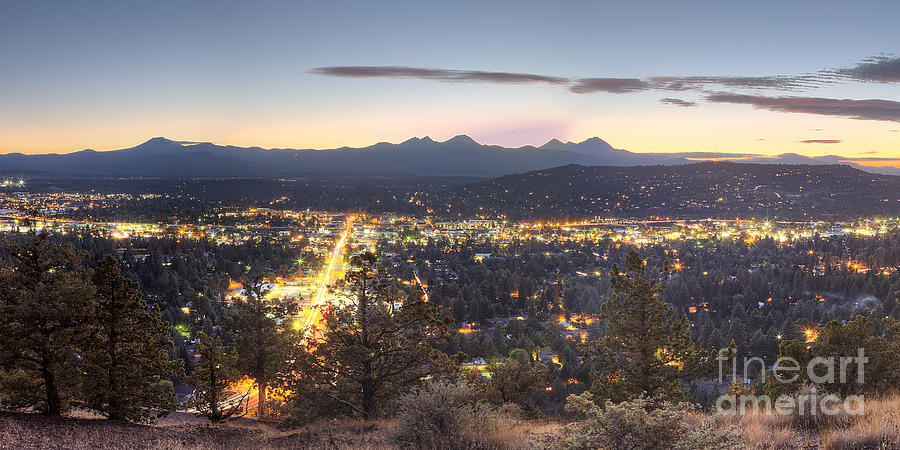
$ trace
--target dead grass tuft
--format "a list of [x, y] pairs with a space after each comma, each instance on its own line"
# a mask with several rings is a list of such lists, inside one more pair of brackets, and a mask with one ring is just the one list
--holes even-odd
[[853, 417], [849, 426], [825, 430], [822, 434], [822, 447], [828, 449], [900, 449], [900, 397], [900, 393], [880, 399], [866, 399], [864, 414]]

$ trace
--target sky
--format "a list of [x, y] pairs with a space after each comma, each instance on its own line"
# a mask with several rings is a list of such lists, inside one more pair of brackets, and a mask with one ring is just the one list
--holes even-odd
[[130, 147], [153, 137], [269, 148], [330, 148], [402, 141], [417, 135], [441, 140], [464, 133], [483, 143], [510, 146], [539, 145], [549, 140], [580, 141], [597, 135], [617, 148], [638, 152], [731, 152], [770, 155], [792, 152], [812, 156], [835, 154], [857, 159], [900, 159], [900, 32], [896, 25], [900, 2], [783, 2], [608, 2], [524, 1], [246, 2], [218, 1], [0, 2], [0, 153], [64, 153], [88, 148], [107, 150]]

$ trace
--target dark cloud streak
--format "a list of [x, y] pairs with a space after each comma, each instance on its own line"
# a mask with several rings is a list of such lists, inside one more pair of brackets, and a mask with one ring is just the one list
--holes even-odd
[[[578, 94], [604, 93], [613, 94], [624, 94], [649, 91], [677, 92], [692, 91], [705, 93], [705, 102], [749, 105], [758, 109], [792, 113], [803, 113], [863, 120], [874, 120], [900, 122], [900, 102], [880, 99], [857, 100], [791, 96], [779, 97], [739, 93], [746, 91], [798, 92], [832, 84], [853, 81], [888, 83], [900, 82], [900, 57], [888, 56], [878, 56], [865, 59], [855, 66], [792, 76], [779, 75], [769, 76], [662, 76], [643, 78], [616, 78], [612, 77], [570, 78], [528, 73], [502, 72], [425, 68], [404, 66], [337, 66], [313, 68], [309, 72], [320, 75], [355, 78], [378, 78], [415, 79], [448, 82], [509, 84], [536, 84], [565, 85], [570, 92]], [[696, 107], [698, 102], [666, 97], [659, 100], [663, 104], [681, 107]], [[831, 140], [808, 140], [808, 143], [824, 143]], [[734, 90], [739, 92], [718, 92]]]
[[421, 79], [452, 82], [479, 82], [505, 84], [531, 84], [535, 83], [564, 84], [570, 81], [566, 78], [524, 73], [497, 72], [422, 68], [399, 66], [335, 66], [314, 68], [310, 72], [315, 74], [340, 77], [363, 78], [404, 78]]
[[613, 93], [618, 94], [648, 90], [651, 86], [646, 82], [640, 79], [634, 78], [585, 78], [576, 80], [570, 87], [571, 92], [582, 94], [600, 92]]
[[808, 144], [838, 144], [843, 142], [843, 140], [835, 139], [806, 139], [798, 141], [799, 143]]
[[663, 98], [658, 101], [664, 104], [681, 107], [694, 107], [698, 104], [695, 102], [687, 101], [682, 99], [674, 98]]
[[718, 93], [707, 96], [705, 100], [710, 102], [717, 103], [746, 104], [759, 109], [781, 112], [802, 113], [842, 117], [863, 120], [875, 120], [900, 122], [900, 102], [876, 99], [861, 100], [806, 97], [771, 97], [730, 93]]
[[884, 83], [891, 83], [900, 82], [900, 57], [892, 56], [874, 56], [866, 59], [852, 67], [834, 70], [827, 72], [861, 81]]

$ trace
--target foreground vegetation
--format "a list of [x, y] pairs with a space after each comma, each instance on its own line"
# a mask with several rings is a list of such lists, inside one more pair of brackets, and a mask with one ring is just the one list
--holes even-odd
[[[893, 413], [900, 404], [896, 389], [900, 382], [900, 332], [895, 297], [876, 308], [819, 316], [814, 336], [777, 335], [774, 356], [734, 338], [721, 352], [711, 348], [708, 337], [667, 301], [665, 287], [678, 280], [668, 262], [651, 263], [632, 250], [609, 269], [603, 299], [596, 299], [595, 326], [578, 341], [565, 338], [542, 318], [568, 301], [568, 290], [529, 286], [522, 280], [511, 286], [485, 276], [478, 289], [505, 293], [508, 305], [527, 317], [479, 320], [492, 334], [490, 342], [463, 346], [449, 290], [434, 292], [429, 302], [420, 287], [404, 289], [397, 272], [414, 269], [364, 251], [353, 256], [336, 292], [346, 300], [322, 310], [325, 326], [321, 334], [304, 334], [292, 319], [298, 303], [266, 296], [273, 264], [262, 259], [240, 271], [244, 294], [224, 306], [210, 303], [212, 313], [182, 335], [191, 358], [182, 358], [172, 345], [178, 334], [127, 268], [116, 256], [98, 257], [42, 233], [7, 241], [0, 259], [0, 407], [10, 412], [3, 416], [3, 443], [16, 447], [99, 447], [204, 448], [208, 447], [439, 448], [447, 449], [558, 448], [893, 448], [900, 439], [900, 427]], [[710, 405], [723, 393], [738, 399], [753, 395], [782, 396], [793, 400], [866, 396], [865, 414], [826, 415], [820, 412], [712, 414]], [[803, 365], [824, 358], [854, 356], [858, 350], [866, 355], [865, 383], [861, 378], [862, 365], [851, 364], [848, 380], [835, 384], [803, 372], [790, 382], [774, 382], [776, 370], [757, 357], [757, 371], [744, 378], [721, 372], [744, 356], [789, 357]], [[226, 404], [229, 387], [243, 379], [255, 386], [257, 422], [238, 417], [240, 411]], [[176, 412], [175, 386], [186, 382], [192, 390], [181, 406], [195, 409], [197, 418]], [[562, 359], [560, 364], [537, 355], [546, 340]], [[722, 317], [736, 331], [745, 310], [736, 304], [731, 315]], [[582, 306], [594, 303], [597, 290], [577, 297]], [[476, 365], [462, 347], [488, 359]], [[896, 295], [893, 278], [885, 278], [883, 287]], [[111, 421], [74, 419], [85, 414]], [[459, 311], [470, 318], [472, 304]]]
[[[410, 447], [395, 438], [397, 423], [385, 420], [369, 421], [349, 420], [316, 422], [299, 429], [281, 430], [271, 424], [264, 424], [248, 419], [213, 425], [201, 423], [190, 415], [182, 413], [174, 413], [153, 425], [136, 425], [95, 419], [55, 418], [41, 415], [0, 413], [0, 449], [121, 449], [203, 449], [212, 448], [235, 449], [286, 449], [305, 448], [328, 449], [356, 449], [361, 450]], [[519, 423], [505, 433], [509, 438], [503, 448], [544, 448], [552, 446], [560, 430], [560, 425], [544, 421]]]
[[[665, 448], [718, 449], [896, 449], [900, 446], [900, 420], [896, 413], [900, 405], [900, 395], [868, 402], [865, 415], [840, 421], [800, 422], [791, 417], [752, 415], [740, 417], [718, 417], [686, 410], [668, 410], [657, 413], [651, 421], [630, 403], [622, 405], [600, 420], [606, 428], [596, 428], [589, 433], [582, 422], [567, 425], [549, 420], [522, 420], [493, 422], [495, 427], [486, 429], [474, 422], [446, 422], [441, 432], [453, 431], [438, 442], [412, 441], [426, 436], [412, 427], [428, 426], [421, 418], [399, 417], [395, 420], [364, 421], [351, 419], [318, 421], [298, 429], [282, 430], [273, 425], [242, 419], [222, 424], [209, 425], [188, 414], [174, 413], [153, 425], [137, 425], [98, 419], [72, 418], [56, 418], [43, 415], [0, 413], [0, 449], [106, 449], [123, 448], [146, 449], [199, 449], [204, 448], [251, 449], [313, 448], [324, 449], [458, 448], [534, 449], [549, 448], [621, 448], [642, 449]], [[433, 410], [424, 415], [445, 413]]]

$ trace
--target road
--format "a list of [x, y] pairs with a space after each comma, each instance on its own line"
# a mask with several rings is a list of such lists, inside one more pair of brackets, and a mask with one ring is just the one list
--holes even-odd
[[329, 287], [335, 283], [343, 268], [343, 260], [347, 242], [352, 231], [354, 218], [353, 216], [349, 216], [346, 221], [344, 228], [341, 235], [336, 243], [325, 269], [320, 275], [320, 283], [315, 292], [307, 309], [306, 317], [303, 321], [302, 331], [306, 334], [303, 338], [308, 339], [311, 333], [315, 334], [321, 326], [323, 318], [321, 312], [321, 308], [326, 305], [332, 296], [329, 292]]
[[429, 298], [428, 293], [418, 274], [417, 270], [414, 265], [413, 267], [413, 271], [414, 277], [418, 285], [422, 290], [424, 295], [423, 297], [426, 302], [428, 302]]
[[[305, 335], [301, 338], [305, 340], [321, 329], [323, 318], [320, 309], [329, 302], [332, 298], [327, 289], [336, 282], [343, 268], [343, 260], [348, 241], [352, 232], [354, 217], [350, 216], [346, 221], [341, 234], [336, 242], [329, 259], [323, 270], [318, 277], [318, 285], [308, 305], [303, 311], [298, 321], [302, 324], [300, 328]], [[245, 377], [233, 389], [233, 394], [222, 402], [223, 406], [230, 407], [242, 404], [244, 409], [247, 413], [255, 411], [258, 403], [258, 393], [255, 383]], [[187, 412], [196, 412], [191, 409]]]

